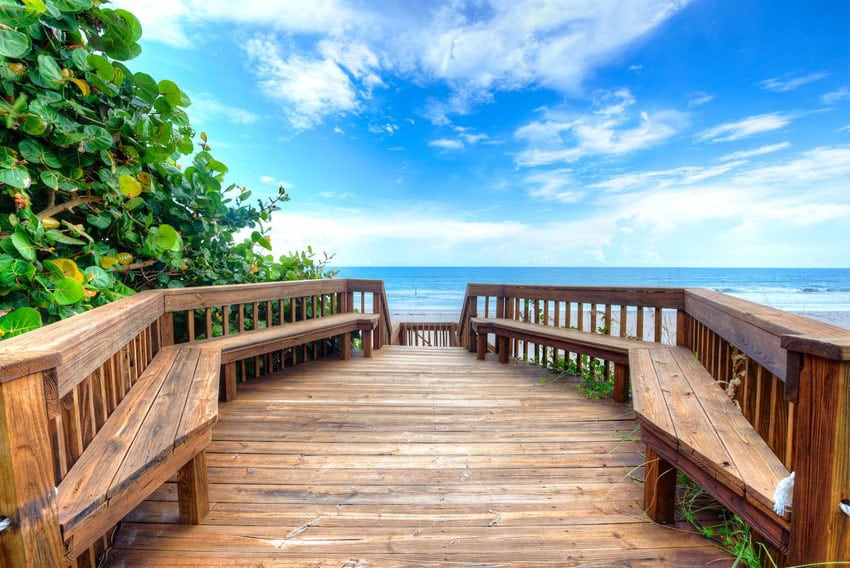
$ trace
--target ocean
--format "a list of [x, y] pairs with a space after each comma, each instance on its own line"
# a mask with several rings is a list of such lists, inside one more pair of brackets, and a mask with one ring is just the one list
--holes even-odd
[[658, 286], [707, 288], [783, 310], [805, 314], [850, 328], [850, 269], [722, 268], [664, 268], [562, 267], [334, 267], [341, 278], [380, 279], [384, 281], [390, 309], [395, 317], [413, 316], [418, 319], [427, 314], [449, 321], [459, 313], [467, 283], [484, 283], [583, 286]]

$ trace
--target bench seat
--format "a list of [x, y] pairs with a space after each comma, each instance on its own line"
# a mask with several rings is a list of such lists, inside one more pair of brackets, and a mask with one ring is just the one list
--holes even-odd
[[212, 428], [217, 419], [218, 382], [220, 359], [218, 351], [191, 346], [162, 348], [116, 408], [59, 485], [57, 498], [58, 516], [69, 561], [77, 556], [173, 475], [178, 473], [178, 497], [181, 522], [196, 524], [209, 511], [204, 450], [211, 440]]
[[682, 347], [656, 345], [650, 348], [635, 348], [630, 351], [633, 405], [647, 449], [647, 471], [645, 487], [644, 505], [651, 517], [658, 522], [672, 522], [675, 499], [675, 470], [682, 471], [731, 510], [738, 514], [774, 546], [784, 551], [788, 543], [789, 522], [772, 511], [773, 494], [779, 481], [789, 475], [787, 469], [720, 386], [689, 350]]
[[236, 399], [236, 361], [281, 350], [319, 340], [344, 335], [340, 355], [344, 360], [351, 357], [351, 333], [359, 331], [363, 334], [362, 338], [364, 357], [371, 357], [372, 349], [372, 333], [380, 321], [380, 314], [339, 313], [332, 315], [248, 331], [243, 333], [218, 337], [196, 341], [193, 345], [202, 346], [220, 351], [222, 368], [221, 379], [221, 401], [230, 401]]
[[477, 356], [481, 361], [485, 358], [487, 347], [487, 334], [494, 334], [497, 339], [497, 347], [500, 362], [507, 363], [509, 359], [507, 338], [511, 337], [538, 344], [562, 349], [606, 360], [615, 363], [615, 381], [613, 395], [615, 401], [624, 402], [628, 399], [629, 355], [629, 350], [636, 347], [649, 347], [656, 344], [639, 340], [524, 322], [502, 318], [470, 318], [472, 331], [477, 334]]

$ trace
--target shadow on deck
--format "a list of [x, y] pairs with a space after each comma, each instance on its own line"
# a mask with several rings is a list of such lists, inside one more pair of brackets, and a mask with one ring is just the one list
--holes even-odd
[[385, 346], [370, 359], [318, 360], [240, 386], [238, 399], [221, 406], [208, 453], [211, 511], [199, 526], [178, 525], [175, 483], [167, 483], [127, 517], [120, 526], [105, 565], [187, 566], [282, 565], [324, 566], [467, 565], [615, 565], [726, 566], [732, 559], [681, 523], [667, 527], [652, 523], [642, 511], [643, 447], [629, 406], [583, 398], [569, 382], [540, 383], [542, 369], [522, 364], [499, 365], [494, 359], [481, 362], [461, 348], [438, 349]]

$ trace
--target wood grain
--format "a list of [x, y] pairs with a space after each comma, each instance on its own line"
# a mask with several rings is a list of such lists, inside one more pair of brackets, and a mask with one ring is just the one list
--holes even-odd
[[178, 485], [168, 482], [131, 513], [120, 529], [107, 565], [122, 566], [140, 562], [157, 566], [203, 564], [343, 565], [351, 559], [364, 565], [528, 564], [549, 565], [632, 563], [636, 565], [680, 566], [690, 561], [730, 563], [731, 559], [680, 523], [672, 530], [650, 522], [640, 509], [642, 489], [628, 474], [640, 471], [644, 457], [630, 409], [618, 403], [585, 400], [571, 383], [540, 384], [540, 371], [527, 365], [499, 365], [491, 354], [482, 363], [462, 348], [418, 348], [387, 346], [369, 359], [354, 355], [349, 361], [330, 359], [309, 362], [240, 387], [240, 398], [221, 406], [212, 444], [206, 450], [211, 511], [198, 526], [179, 526], [174, 506]]

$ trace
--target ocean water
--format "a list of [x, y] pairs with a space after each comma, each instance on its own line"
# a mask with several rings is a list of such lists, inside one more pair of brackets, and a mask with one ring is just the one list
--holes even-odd
[[418, 314], [424, 312], [454, 314], [460, 311], [467, 283], [485, 283], [576, 286], [647, 286], [702, 287], [788, 311], [807, 313], [850, 312], [850, 269], [674, 268], [613, 268], [485, 267], [335, 267], [339, 272], [338, 277], [351, 278], [380, 279], [384, 281], [390, 309], [395, 314]]

